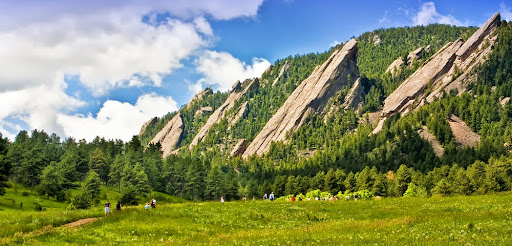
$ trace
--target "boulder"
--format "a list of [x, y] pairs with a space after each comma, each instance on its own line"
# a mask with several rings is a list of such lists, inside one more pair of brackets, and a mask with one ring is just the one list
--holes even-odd
[[299, 128], [304, 122], [308, 115], [314, 112], [322, 111], [331, 97], [337, 93], [340, 89], [348, 84], [348, 76], [354, 78], [358, 77], [358, 69], [356, 63], [358, 47], [356, 39], [352, 39], [344, 45], [342, 49], [335, 50], [331, 56], [321, 65], [315, 68], [311, 75], [300, 84], [277, 111], [251, 143], [243, 155], [244, 159], [255, 154], [260, 155], [268, 151], [272, 142], [285, 140], [286, 134]]
[[164, 158], [170, 155], [177, 146], [180, 140], [181, 140], [181, 136], [183, 132], [183, 122], [179, 112], [164, 126], [161, 131], [157, 133], [153, 139], [150, 142], [154, 144], [160, 143]]

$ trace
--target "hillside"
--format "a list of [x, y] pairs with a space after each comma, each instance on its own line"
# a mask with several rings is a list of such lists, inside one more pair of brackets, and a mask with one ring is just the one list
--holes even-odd
[[322, 53], [290, 56], [277, 61], [258, 78], [236, 81], [228, 92], [215, 92], [207, 87], [177, 112], [171, 112], [160, 118], [149, 119], [141, 128], [140, 134], [127, 142], [97, 138], [89, 143], [72, 139], [61, 140], [57, 136], [34, 130], [31, 135], [22, 130], [12, 143], [5, 139], [0, 142], [0, 161], [3, 167], [2, 180], [8, 179], [50, 197], [62, 198], [62, 191], [74, 188], [81, 181], [82, 191], [77, 198], [98, 196], [90, 193], [98, 183], [118, 188], [125, 197], [145, 197], [152, 189], [192, 200], [214, 200], [223, 195], [227, 200], [273, 192], [279, 196], [304, 194], [316, 190], [337, 194], [365, 191], [381, 196], [402, 196], [412, 183], [429, 195], [476, 194], [509, 190], [512, 186], [512, 168], [509, 154], [512, 149], [512, 107], [509, 102], [512, 91], [512, 24], [500, 20], [499, 14], [494, 14], [481, 28], [438, 25], [384, 29], [368, 32]]

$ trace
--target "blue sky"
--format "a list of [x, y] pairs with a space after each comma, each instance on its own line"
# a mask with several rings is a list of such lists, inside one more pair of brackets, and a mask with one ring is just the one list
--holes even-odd
[[23, 0], [0, 2], [0, 78], [0, 133], [13, 139], [19, 130], [41, 129], [67, 137], [91, 139], [97, 135], [109, 138], [129, 139], [136, 134], [144, 121], [177, 109], [188, 102], [198, 90], [210, 86], [216, 90], [227, 91], [236, 80], [259, 76], [272, 62], [290, 55], [325, 51], [335, 44], [374, 29], [401, 26], [425, 25], [431, 23], [479, 26], [495, 12], [500, 11], [505, 19], [512, 20], [512, 1], [408, 1], [262, 0], [203, 0], [107, 1], [94, 0], [81, 2], [60, 0], [48, 1]]

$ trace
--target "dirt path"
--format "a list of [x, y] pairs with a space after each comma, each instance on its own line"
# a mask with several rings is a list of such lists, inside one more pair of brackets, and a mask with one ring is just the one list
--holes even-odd
[[94, 217], [92, 218], [88, 218], [82, 219], [66, 224], [62, 225], [62, 227], [71, 228], [72, 228], [84, 225], [85, 224], [90, 223], [99, 219], [103, 217]]

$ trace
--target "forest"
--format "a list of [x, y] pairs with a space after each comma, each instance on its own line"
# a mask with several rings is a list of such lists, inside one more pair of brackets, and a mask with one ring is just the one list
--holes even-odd
[[[127, 142], [96, 137], [92, 142], [70, 138], [62, 139], [56, 135], [37, 130], [19, 132], [13, 142], [0, 135], [0, 195], [11, 185], [21, 185], [48, 198], [69, 202], [71, 208], [87, 208], [99, 202], [100, 186], [116, 187], [122, 194], [122, 203], [135, 204], [138, 197], [146, 197], [153, 190], [193, 200], [239, 199], [244, 196], [260, 198], [265, 193], [273, 192], [278, 196], [351, 196], [356, 192], [364, 198], [409, 196], [418, 197], [480, 194], [510, 190], [512, 186], [512, 105], [499, 103], [506, 97], [510, 97], [512, 92], [512, 24], [503, 20], [497, 30], [498, 36], [494, 49], [487, 61], [477, 69], [477, 78], [470, 86], [468, 91], [459, 96], [453, 91], [405, 116], [394, 115], [385, 122], [383, 129], [379, 134], [370, 134], [373, 128], [368, 119], [369, 114], [381, 109], [383, 100], [425, 61], [447, 42], [460, 38], [467, 39], [477, 28], [442, 25], [380, 29], [357, 37], [359, 49], [358, 64], [367, 91], [364, 109], [359, 111], [340, 109], [328, 114], [324, 112], [311, 115], [302, 127], [288, 136], [288, 142], [274, 142], [268, 154], [244, 160], [240, 157], [230, 157], [227, 146], [237, 139], [244, 138], [251, 141], [301, 81], [308, 77], [315, 67], [326, 60], [336, 47], [323, 53], [291, 56], [277, 61], [270, 71], [263, 74], [260, 81], [267, 84], [245, 95], [229, 114], [233, 114], [243, 101], [248, 101], [249, 109], [245, 117], [232, 126], [225, 120], [213, 126], [205, 140], [191, 150], [186, 147], [207, 119], [208, 113], [198, 118], [193, 114], [201, 107], [210, 106], [215, 110], [223, 103], [228, 93], [211, 93], [180, 111], [184, 122], [184, 133], [178, 145], [180, 153], [162, 159], [159, 144], [149, 144], [150, 140], [176, 112], [172, 112], [160, 118], [144, 132]], [[480, 145], [474, 147], [465, 147], [457, 145], [447, 121], [452, 114], [464, 120], [473, 131], [481, 135]], [[421, 46], [431, 45], [431, 51], [395, 76], [385, 72], [388, 65], [394, 60]], [[429, 142], [421, 138], [417, 131], [425, 125], [444, 147], [444, 154], [438, 158]], [[338, 106], [349, 88], [345, 88], [331, 103]], [[278, 78], [279, 72], [286, 62], [290, 67]], [[383, 41], [378, 45], [373, 44], [375, 35]], [[80, 193], [73, 195], [70, 189], [79, 189]], [[277, 78], [276, 85], [270, 84]]]

